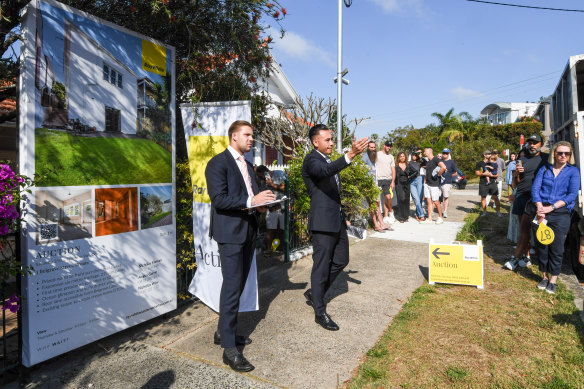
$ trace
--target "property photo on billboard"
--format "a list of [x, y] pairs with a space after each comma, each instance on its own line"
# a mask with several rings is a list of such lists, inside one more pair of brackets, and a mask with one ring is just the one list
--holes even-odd
[[40, 1], [34, 35], [34, 87], [35, 173], [37, 186], [113, 185], [170, 182], [172, 174], [171, 141], [171, 113], [172, 77], [168, 51], [166, 47], [138, 37], [120, 33], [115, 29], [97, 25], [95, 21]]

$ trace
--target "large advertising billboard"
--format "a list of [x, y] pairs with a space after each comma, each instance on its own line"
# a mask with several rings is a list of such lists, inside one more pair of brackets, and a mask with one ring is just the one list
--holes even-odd
[[177, 304], [176, 290], [175, 155], [174, 48], [51, 0], [34, 0], [24, 9], [22, 30], [25, 37], [21, 54], [20, 164], [22, 173], [35, 178], [23, 235], [22, 262], [34, 269], [23, 281], [23, 365], [30, 366], [175, 309]]

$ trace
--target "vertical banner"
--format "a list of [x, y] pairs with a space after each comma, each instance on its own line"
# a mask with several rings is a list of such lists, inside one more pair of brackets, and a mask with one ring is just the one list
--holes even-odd
[[174, 48], [51, 0], [34, 0], [24, 9], [22, 29], [25, 38], [21, 49], [20, 148], [21, 173], [36, 177], [23, 232], [22, 263], [34, 270], [23, 278], [23, 365], [30, 366], [173, 310], [177, 307], [176, 267], [175, 176]]
[[[221, 264], [217, 244], [209, 235], [211, 203], [207, 190], [205, 175], [205, 169], [208, 162], [212, 157], [226, 149], [229, 144], [227, 133], [230, 125], [237, 120], [244, 120], [251, 121], [251, 103], [247, 101], [204, 103], [192, 105], [188, 104], [181, 105], [181, 111], [188, 152], [190, 171], [192, 180], [194, 197], [193, 208], [193, 224], [194, 242], [196, 254], [197, 270], [189, 288], [189, 292], [195, 295], [205, 304], [215, 311], [219, 311], [220, 292], [222, 281]], [[240, 301], [240, 312], [259, 310], [256, 259], [254, 253], [251, 269]], [[251, 162], [252, 158], [251, 151], [244, 156]]]

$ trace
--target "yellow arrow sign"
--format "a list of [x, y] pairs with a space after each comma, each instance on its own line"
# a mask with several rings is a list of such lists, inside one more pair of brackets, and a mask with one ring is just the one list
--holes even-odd
[[478, 240], [477, 245], [445, 244], [438, 244], [430, 243], [429, 248], [429, 283], [433, 284], [437, 282], [444, 283], [467, 285], [472, 285], [482, 289], [484, 285], [483, 258], [482, 242]]

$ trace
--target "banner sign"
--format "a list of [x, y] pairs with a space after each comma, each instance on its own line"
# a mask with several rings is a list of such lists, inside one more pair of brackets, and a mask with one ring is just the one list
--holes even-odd
[[25, 38], [21, 47], [20, 140], [20, 164], [22, 174], [36, 177], [23, 230], [22, 263], [33, 268], [32, 274], [23, 277], [23, 365], [30, 366], [173, 310], [177, 307], [176, 269], [175, 176], [174, 48], [51, 0], [34, 0], [24, 9], [22, 29]]
[[[203, 103], [193, 105], [187, 104], [180, 105], [189, 159], [189, 163], [194, 195], [193, 210], [193, 228], [197, 267], [195, 275], [189, 287], [189, 292], [196, 296], [205, 304], [215, 311], [219, 311], [220, 292], [222, 283], [221, 263], [216, 242], [209, 237], [211, 201], [207, 192], [207, 186], [205, 176], [205, 169], [208, 162], [212, 157], [226, 149], [229, 144], [227, 133], [230, 125], [237, 120], [251, 121], [251, 103], [247, 101]], [[256, 259], [254, 254], [251, 267], [241, 299], [239, 308], [240, 312], [259, 310]], [[253, 152], [246, 153], [245, 158], [251, 162]]]
[[482, 241], [478, 240], [476, 245], [446, 244], [439, 244], [431, 241], [429, 245], [429, 284], [444, 283], [477, 286], [478, 289], [484, 289], [484, 282], [483, 249]]

